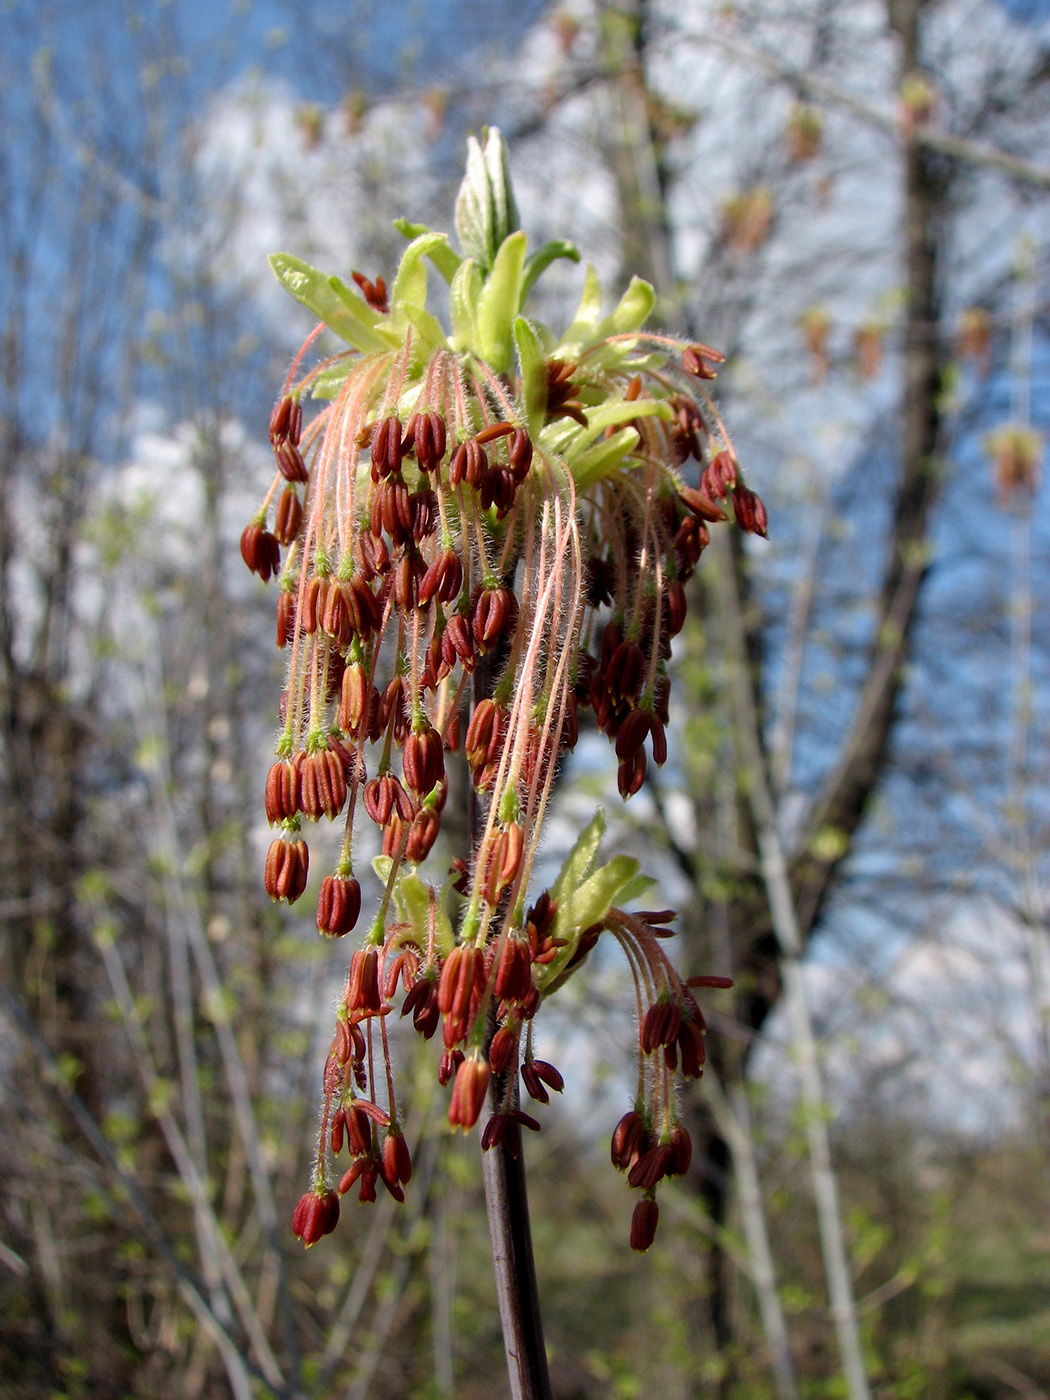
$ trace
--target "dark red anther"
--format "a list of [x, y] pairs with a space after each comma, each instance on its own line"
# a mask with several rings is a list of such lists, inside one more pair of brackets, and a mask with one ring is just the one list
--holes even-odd
[[290, 485], [283, 492], [279, 500], [275, 514], [275, 536], [281, 544], [287, 546], [293, 543], [298, 536], [303, 521], [303, 509], [298, 494]]
[[353, 280], [360, 289], [367, 304], [374, 310], [384, 315], [388, 313], [387, 293], [385, 279], [379, 275], [373, 282], [361, 273], [353, 270], [351, 274]]
[[694, 343], [686, 347], [682, 353], [682, 366], [686, 373], [707, 381], [716, 377], [716, 366], [724, 363], [725, 357], [719, 350], [701, 343]]
[[441, 657], [450, 670], [458, 663], [462, 665], [464, 671], [469, 674], [473, 673], [477, 656], [470, 619], [464, 614], [456, 613], [448, 621], [441, 642]]
[[491, 650], [506, 632], [513, 632], [518, 616], [518, 604], [512, 590], [506, 587], [490, 588], [482, 587], [474, 599], [471, 620], [474, 642], [480, 652]]
[[377, 480], [399, 472], [402, 459], [402, 427], [398, 418], [393, 414], [378, 421], [373, 430], [371, 442], [371, 458], [373, 479]]
[[531, 951], [527, 941], [512, 935], [506, 939], [495, 976], [494, 993], [497, 999], [503, 1001], [521, 1001], [527, 996], [532, 987], [531, 972]]
[[641, 1154], [628, 1172], [628, 1185], [636, 1189], [650, 1190], [667, 1175], [673, 1159], [669, 1144], [657, 1144]]
[[688, 1170], [692, 1155], [692, 1145], [690, 1135], [682, 1125], [676, 1125], [671, 1131], [669, 1144], [671, 1152], [671, 1161], [667, 1171], [667, 1176], [684, 1176]]
[[437, 980], [429, 976], [422, 976], [414, 983], [405, 997], [401, 1012], [402, 1016], [412, 1013], [414, 1028], [425, 1040], [429, 1040], [435, 1032], [440, 1016], [437, 998]]
[[630, 1234], [630, 1246], [634, 1251], [646, 1252], [654, 1240], [658, 1222], [659, 1212], [657, 1203], [652, 1196], [646, 1196], [637, 1202], [633, 1212]]
[[683, 485], [679, 487], [679, 495], [684, 506], [696, 519], [709, 523], [721, 522], [727, 520], [727, 514], [706, 491]]
[[442, 603], [451, 603], [458, 595], [462, 586], [463, 570], [462, 562], [457, 552], [450, 547], [439, 553], [420, 581], [419, 588], [419, 602], [421, 606], [429, 603], [434, 596]]
[[565, 1088], [563, 1078], [558, 1070], [547, 1062], [535, 1060], [526, 1060], [521, 1067], [522, 1078], [529, 1094], [534, 1100], [546, 1104], [550, 1102], [547, 1086], [559, 1093]]
[[457, 447], [453, 452], [449, 462], [449, 485], [455, 487], [464, 482], [475, 489], [479, 487], [488, 469], [488, 458], [484, 448], [477, 439], [470, 439]]
[[613, 1166], [622, 1171], [626, 1171], [643, 1151], [648, 1147], [649, 1133], [643, 1116], [635, 1110], [624, 1115], [613, 1132], [611, 1147], [611, 1158]]
[[632, 757], [620, 763], [617, 775], [617, 785], [621, 796], [625, 801], [637, 794], [644, 782], [647, 766], [645, 751], [641, 750]]
[[299, 776], [299, 800], [301, 811], [315, 821], [323, 815], [333, 821], [344, 805], [347, 794], [346, 771], [340, 759], [332, 750], [327, 748], [306, 755], [302, 759]]
[[661, 999], [649, 1007], [643, 1021], [640, 1038], [643, 1051], [648, 1054], [659, 1046], [668, 1046], [676, 1041], [682, 1022], [681, 1009], [673, 1002]]
[[316, 921], [319, 932], [328, 937], [341, 937], [352, 931], [359, 917], [361, 905], [361, 895], [359, 883], [355, 878], [329, 875], [323, 879], [319, 896]]
[[705, 469], [701, 477], [701, 490], [710, 497], [724, 499], [729, 489], [735, 487], [738, 478], [736, 461], [730, 450], [724, 449], [714, 456]]
[[520, 485], [527, 476], [531, 466], [533, 457], [533, 444], [524, 428], [516, 428], [510, 437], [508, 445], [508, 454], [510, 466], [516, 484]]
[[741, 530], [766, 538], [768, 521], [765, 506], [758, 495], [739, 482], [733, 492], [733, 505], [736, 522]]
[[383, 1148], [383, 1163], [384, 1179], [389, 1184], [408, 1184], [412, 1175], [412, 1166], [410, 1153], [403, 1134], [398, 1131], [390, 1131], [386, 1137]]
[[513, 505], [517, 488], [517, 483], [510, 468], [496, 465], [489, 468], [482, 480], [480, 490], [480, 502], [483, 510], [495, 507], [498, 518], [502, 519], [509, 511]]
[[241, 536], [241, 553], [245, 563], [251, 572], [256, 573], [265, 582], [280, 570], [280, 546], [277, 538], [267, 530], [263, 524], [256, 521], [247, 526]]

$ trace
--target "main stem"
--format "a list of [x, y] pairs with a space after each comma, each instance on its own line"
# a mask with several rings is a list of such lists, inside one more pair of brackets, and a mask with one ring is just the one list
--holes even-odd
[[[513, 1400], [551, 1400], [552, 1393], [544, 1341], [531, 1233], [523, 1149], [514, 1158], [502, 1143], [482, 1154], [483, 1181], [491, 1241], [497, 1294]], [[498, 671], [498, 658], [490, 654], [478, 660], [473, 679], [473, 704], [491, 696]], [[468, 816], [472, 850], [477, 851], [484, 823], [484, 809], [472, 784], [468, 784]], [[486, 1099], [486, 1118], [497, 1111], [499, 1084], [493, 1075]], [[486, 1035], [486, 1053], [495, 1029], [495, 1007], [490, 1009]]]

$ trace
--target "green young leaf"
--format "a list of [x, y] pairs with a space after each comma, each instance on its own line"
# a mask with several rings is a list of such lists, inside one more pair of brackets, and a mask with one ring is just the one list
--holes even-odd
[[513, 329], [517, 350], [522, 383], [522, 392], [526, 413], [529, 436], [534, 440], [538, 439], [546, 411], [548, 392], [546, 365], [542, 347], [534, 329], [524, 317], [515, 318]]
[[[428, 249], [427, 256], [448, 284], [453, 277], [460, 264], [461, 259], [448, 242], [447, 236], [442, 235], [444, 242]], [[414, 223], [402, 217], [394, 221], [395, 228], [411, 241], [431, 232], [427, 225]]]
[[613, 312], [599, 325], [595, 338], [602, 339], [617, 335], [624, 334], [640, 329], [651, 313], [657, 297], [652, 285], [634, 276]]
[[569, 420], [559, 421], [547, 426], [542, 435], [542, 444], [547, 451], [562, 455], [576, 478], [578, 464], [597, 439], [607, 430], [643, 417], [654, 416], [670, 419], [671, 411], [667, 403], [656, 399], [642, 399], [631, 401], [621, 400], [586, 408], [587, 426], [583, 427]]
[[639, 872], [639, 863], [635, 858], [617, 854], [610, 861], [596, 869], [580, 883], [567, 884], [558, 896], [558, 906], [551, 932], [552, 938], [565, 940], [556, 957], [536, 978], [542, 995], [548, 995], [564, 982], [583, 933], [606, 919], [610, 907], [619, 902], [626, 902], [625, 893], [635, 890]]
[[340, 283], [338, 291], [328, 274], [288, 254], [279, 253], [270, 256], [269, 261], [274, 274], [289, 293], [349, 344], [366, 351], [386, 348], [384, 342], [376, 336], [373, 328], [378, 316], [365, 302]]
[[427, 281], [424, 259], [436, 248], [447, 241], [445, 234], [428, 232], [414, 239], [405, 250], [401, 258], [390, 295], [391, 319], [396, 326], [403, 329], [404, 323], [400, 308], [406, 303], [415, 307], [424, 307], [426, 302]]
[[572, 242], [565, 240], [550, 241], [528, 257], [525, 266], [521, 294], [521, 306], [523, 307], [532, 288], [540, 276], [553, 261], [563, 258], [576, 262], [580, 262], [580, 253]]
[[414, 344], [424, 347], [430, 352], [447, 346], [448, 342], [444, 329], [438, 319], [424, 307], [416, 306], [407, 301], [402, 301], [399, 306], [398, 323], [402, 329], [411, 326], [415, 333]]
[[596, 867], [600, 842], [605, 830], [605, 814], [603, 808], [599, 808], [592, 819], [580, 834], [564, 862], [557, 878], [551, 889], [551, 898], [559, 902], [559, 907], [569, 891], [579, 885], [591, 875]]
[[478, 352], [498, 373], [505, 374], [511, 369], [514, 350], [512, 328], [521, 300], [521, 289], [526, 247], [526, 235], [519, 230], [503, 240], [481, 292], [477, 310]]
[[463, 350], [479, 344], [477, 320], [477, 311], [483, 284], [480, 270], [472, 258], [466, 258], [460, 264], [450, 286], [450, 317], [452, 332], [452, 343], [455, 349]]
[[[430, 933], [431, 899], [432, 887], [420, 879], [414, 868], [402, 865], [398, 870], [393, 887], [393, 896], [399, 919], [411, 927], [414, 939], [422, 949], [427, 949]], [[440, 896], [434, 898], [434, 931], [436, 944], [442, 957], [446, 957], [454, 945], [455, 939], [450, 920]], [[384, 886], [389, 879], [393, 863], [390, 857], [381, 855], [374, 858], [371, 865]]]
[[596, 271], [592, 264], [588, 264], [585, 276], [585, 281], [580, 303], [573, 321], [561, 339], [559, 350], [563, 347], [568, 351], [590, 342], [600, 321], [601, 301], [602, 294], [600, 281]]
[[639, 461], [624, 460], [637, 448], [639, 441], [637, 431], [632, 427], [624, 427], [607, 439], [602, 439], [574, 458], [571, 469], [577, 492], [581, 497], [595, 483], [616, 467], [622, 465], [635, 466]]
[[512, 190], [506, 150], [499, 129], [491, 128], [485, 135], [484, 149], [473, 136], [469, 137], [466, 173], [457, 197], [455, 211], [455, 227], [464, 253], [475, 261], [483, 276], [487, 275], [494, 263], [501, 244], [519, 225], [518, 213]]

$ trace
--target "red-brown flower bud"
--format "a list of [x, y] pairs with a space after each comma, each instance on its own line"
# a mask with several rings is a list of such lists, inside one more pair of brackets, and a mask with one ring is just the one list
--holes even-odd
[[283, 649], [294, 634], [296, 602], [294, 594], [287, 591], [283, 591], [279, 594], [277, 608], [277, 631], [276, 640], [278, 648]]
[[490, 1076], [488, 1063], [479, 1057], [472, 1057], [464, 1060], [457, 1070], [448, 1114], [450, 1125], [469, 1131], [477, 1121], [483, 1107]]
[[496, 1032], [492, 1040], [489, 1053], [490, 1068], [494, 1074], [501, 1075], [509, 1070], [515, 1059], [518, 1045], [520, 1029], [516, 1023], [502, 1025]]
[[303, 758], [300, 770], [300, 806], [303, 813], [317, 821], [323, 814], [333, 821], [343, 807], [347, 794], [346, 772], [340, 757], [328, 748], [307, 755]]
[[316, 922], [319, 932], [328, 937], [341, 937], [353, 930], [359, 917], [361, 905], [361, 895], [359, 883], [355, 878], [328, 875], [323, 879], [319, 896]]
[[415, 813], [413, 803], [397, 778], [389, 773], [379, 778], [372, 779], [365, 785], [363, 797], [365, 809], [370, 818], [379, 826], [386, 826], [394, 811], [403, 821], [411, 821]]
[[284, 900], [290, 904], [295, 902], [304, 892], [307, 882], [309, 858], [306, 843], [301, 839], [287, 839], [281, 836], [271, 843], [266, 860], [264, 883], [267, 892], [273, 900]]
[[511, 934], [506, 940], [496, 972], [494, 987], [494, 994], [498, 1000], [521, 1001], [527, 996], [532, 987], [531, 972], [531, 952], [528, 942]]
[[360, 1012], [366, 1015], [378, 1014], [382, 1008], [378, 978], [378, 951], [374, 946], [356, 950], [352, 958], [346, 1001], [347, 1011]]
[[335, 1192], [329, 1190], [322, 1192], [312, 1191], [302, 1196], [293, 1213], [292, 1226], [295, 1236], [303, 1241], [307, 1249], [335, 1229], [339, 1218], [339, 1199]]
[[421, 800], [435, 788], [444, 779], [445, 769], [441, 737], [429, 722], [424, 720], [418, 728], [409, 733], [405, 740], [402, 758], [403, 771], [407, 787]]
[[299, 811], [299, 773], [297, 765], [291, 759], [281, 759], [271, 765], [267, 777], [265, 795], [265, 807], [268, 820], [271, 824], [288, 819]]
[[443, 417], [434, 411], [412, 415], [406, 429], [406, 441], [410, 436], [421, 471], [429, 473], [436, 469], [444, 456], [446, 448], [446, 426]]

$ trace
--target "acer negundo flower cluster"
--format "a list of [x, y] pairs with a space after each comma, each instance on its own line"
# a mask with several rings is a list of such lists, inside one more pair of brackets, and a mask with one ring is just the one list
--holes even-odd
[[[518, 1153], [521, 1129], [541, 1126], [520, 1107], [518, 1080], [539, 1104], [563, 1087], [561, 1072], [532, 1054], [535, 1013], [605, 933], [622, 945], [635, 980], [638, 1029], [637, 1101], [613, 1133], [612, 1160], [642, 1194], [632, 1219], [631, 1245], [647, 1249], [657, 1225], [656, 1184], [687, 1169], [692, 1148], [674, 1110], [673, 1075], [702, 1075], [704, 1020], [691, 988], [729, 985], [723, 978], [681, 979], [660, 946], [674, 913], [624, 910], [650, 883], [627, 856], [598, 865], [601, 813], [582, 834], [554, 884], [530, 901], [527, 892], [559, 758], [576, 743], [581, 710], [589, 710], [616, 748], [619, 793], [628, 800], [667, 754], [670, 643], [686, 620], [685, 588], [715, 525], [731, 516], [742, 530], [765, 534], [764, 506], [742, 482], [731, 442], [704, 387], [723, 359], [716, 350], [644, 331], [655, 294], [637, 278], [604, 317], [597, 275], [588, 268], [580, 310], [561, 338], [522, 313], [533, 282], [555, 256], [577, 257], [570, 244], [550, 244], [527, 259], [498, 132], [481, 147], [473, 141], [455, 215], [462, 257], [441, 234], [404, 224], [410, 240], [391, 288], [354, 273], [357, 290], [285, 254], [270, 260], [283, 284], [321, 320], [299, 354], [270, 418], [276, 477], [241, 542], [245, 563], [264, 580], [278, 579], [277, 644], [289, 655], [277, 746], [264, 797], [274, 834], [264, 873], [272, 898], [294, 903], [308, 888], [309, 858], [303, 822], [344, 819], [341, 855], [318, 889], [317, 929], [333, 939], [354, 932], [362, 911], [353, 858], [355, 824], [372, 821], [381, 831], [383, 896], [352, 959], [323, 1076], [324, 1105], [312, 1188], [297, 1205], [292, 1227], [308, 1246], [336, 1226], [339, 1194], [374, 1200], [380, 1183], [399, 1201], [412, 1174], [391, 1069], [387, 1021], [397, 1002], [424, 1040], [441, 1033], [438, 1081], [451, 1087], [449, 1121], [467, 1131], [480, 1119], [491, 1086], [496, 1107], [482, 1127], [482, 1146]], [[482, 817], [440, 887], [422, 879], [448, 801], [447, 753], [462, 749]], [[426, 259], [449, 281], [450, 334], [426, 307]], [[315, 337], [327, 325], [349, 348], [299, 373]], [[350, 1165], [340, 1174], [329, 1163], [347, 1153]]]

